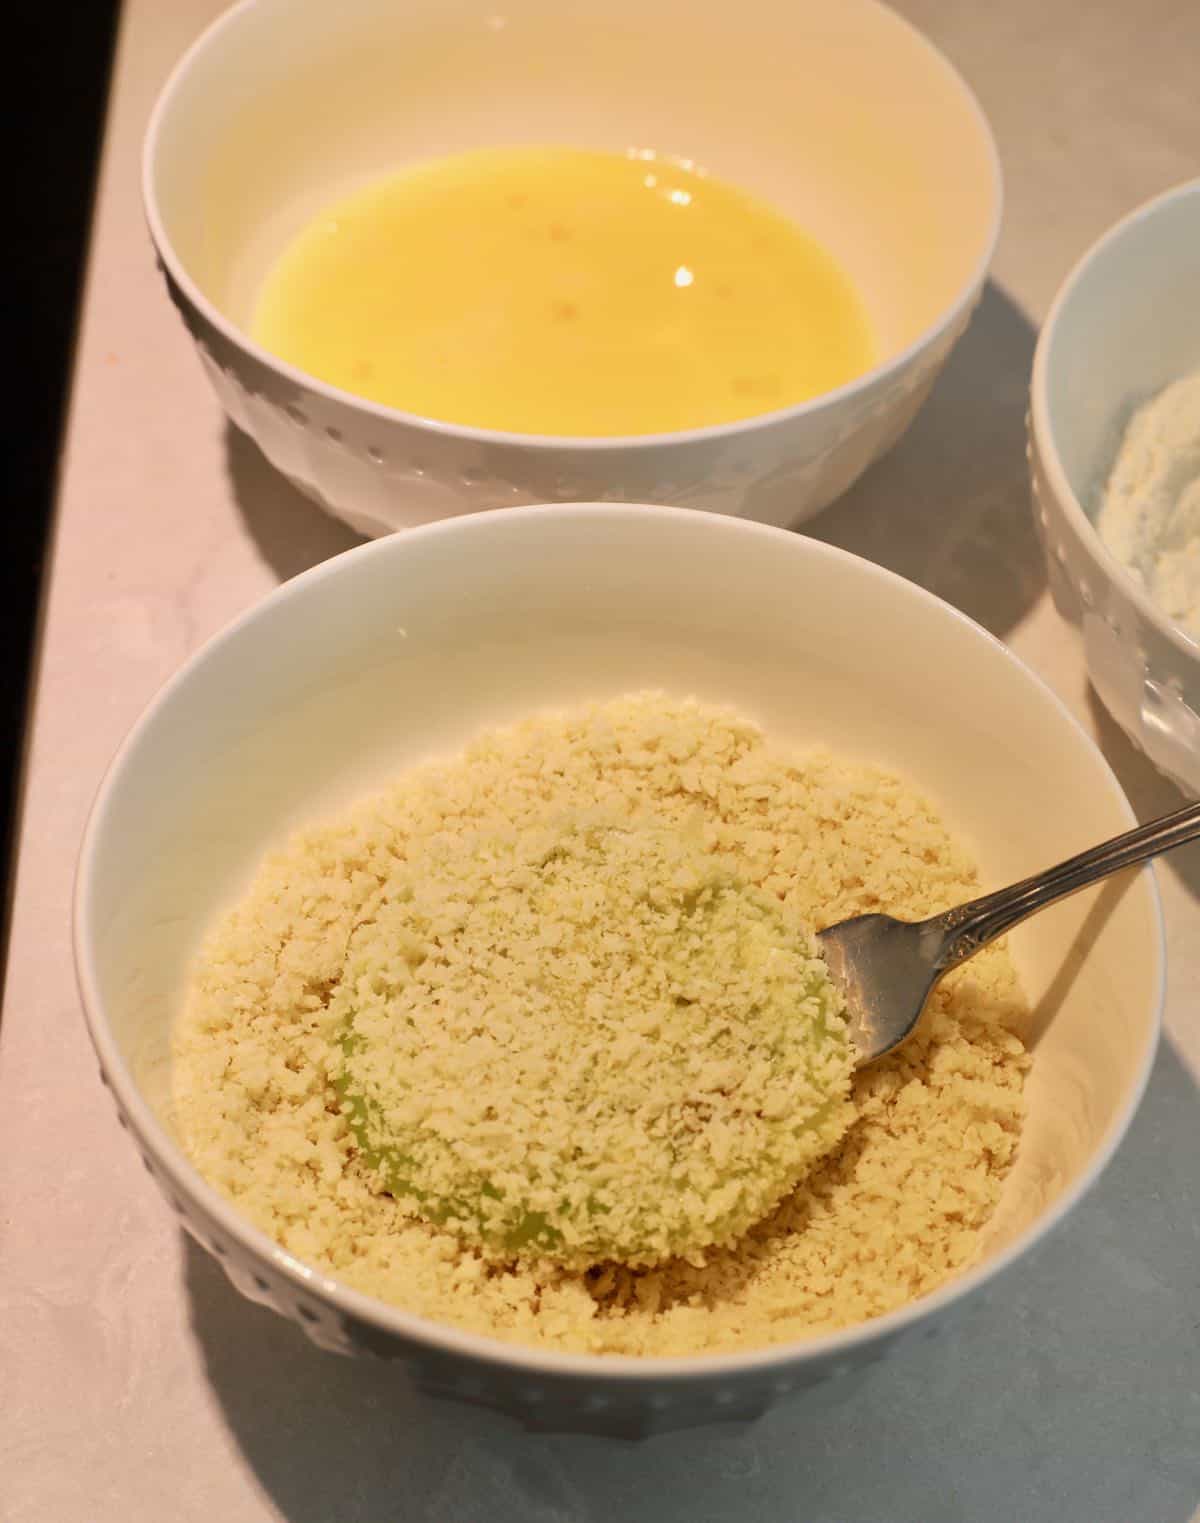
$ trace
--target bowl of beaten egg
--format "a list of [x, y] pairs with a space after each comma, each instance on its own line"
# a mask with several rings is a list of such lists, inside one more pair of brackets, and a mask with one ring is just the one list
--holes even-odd
[[[1008, 651], [954, 609], [880, 568], [816, 541], [732, 517], [647, 505], [557, 505], [469, 515], [362, 545], [288, 582], [203, 649], [160, 694], [127, 740], [100, 792], [82, 850], [74, 918], [80, 989], [102, 1069], [131, 1136], [182, 1222], [242, 1292], [290, 1318], [322, 1347], [402, 1360], [427, 1392], [502, 1408], [532, 1426], [630, 1434], [754, 1415], [790, 1392], [865, 1364], [979, 1293], [1059, 1222], [1108, 1162], [1140, 1098], [1158, 1037], [1164, 952], [1156, 890], [1149, 870], [1046, 911], [948, 980], [910, 1045], [853, 1076], [810, 958], [804, 931], [874, 907], [919, 916], [1033, 872], [1133, 823], [1107, 764], [1058, 702]], [[616, 1085], [635, 1090], [626, 1133], [591, 1108]], [[647, 1096], [647, 1055], [682, 1036], [688, 1050]], [[757, 1137], [783, 1169], [755, 1203], [739, 1186], [760, 1168]], [[731, 1047], [732, 1001], [758, 1000], [749, 1049]], [[795, 1023], [784, 1013], [770, 991], [797, 990]], [[592, 1181], [564, 1213], [582, 1161]], [[817, 1116], [813, 1082], [841, 1108]], [[792, 1104], [809, 1133], [785, 1135]]]
[[300, 489], [368, 536], [476, 509], [559, 500], [631, 500], [697, 506], [787, 526], [812, 515], [841, 492], [906, 429], [975, 307], [997, 235], [1001, 194], [995, 144], [975, 99], [943, 57], [899, 16], [870, 0], [752, 0], [746, 5], [619, 0], [600, 11], [543, 0], [520, 0], [493, 11], [462, 0], [395, 6], [372, 0], [317, 7], [300, 0], [245, 0], [197, 41], [165, 86], [147, 133], [143, 184], [151, 231], [170, 290], [228, 415]]

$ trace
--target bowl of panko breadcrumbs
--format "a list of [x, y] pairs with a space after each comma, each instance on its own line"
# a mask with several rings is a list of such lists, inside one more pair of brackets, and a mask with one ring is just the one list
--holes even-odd
[[1058, 905], [966, 964], [939, 987], [915, 1036], [896, 1053], [860, 1068], [814, 933], [846, 916], [878, 910], [917, 919], [1038, 870], [1132, 824], [1130, 808], [1103, 759], [1052, 694], [1001, 645], [948, 605], [880, 568], [817, 542], [740, 520], [670, 509], [588, 504], [514, 509], [453, 520], [355, 548], [284, 585], [196, 654], [140, 719], [104, 781], [83, 844], [74, 917], [79, 980], [90, 1030], [123, 1122], [183, 1224], [242, 1292], [291, 1318], [322, 1347], [403, 1361], [426, 1392], [506, 1410], [532, 1427], [630, 1435], [756, 1415], [791, 1392], [863, 1365], [982, 1289], [1063, 1218], [1111, 1157], [1140, 1098], [1158, 1037], [1164, 950], [1156, 889], [1148, 869]]

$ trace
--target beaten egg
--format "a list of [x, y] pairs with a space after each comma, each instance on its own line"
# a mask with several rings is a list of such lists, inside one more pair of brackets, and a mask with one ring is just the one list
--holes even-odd
[[264, 281], [253, 325], [253, 337], [277, 356], [323, 381], [386, 406], [456, 424], [523, 433], [586, 436], [656, 433], [719, 424], [801, 402], [848, 382], [875, 362], [875, 343], [860, 294], [832, 256], [790, 219], [753, 197], [688, 165], [651, 154], [524, 147], [474, 151], [414, 166], [356, 192], [319, 214], [285, 250]]

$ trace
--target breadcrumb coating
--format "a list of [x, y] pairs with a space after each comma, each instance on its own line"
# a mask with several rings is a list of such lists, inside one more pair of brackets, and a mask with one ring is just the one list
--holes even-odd
[[[737, 1236], [649, 1265], [612, 1260], [585, 1268], [588, 1212], [572, 1215], [580, 1241], [557, 1263], [527, 1243], [499, 1258], [497, 1245], [537, 1204], [519, 1171], [491, 1242], [470, 1241], [479, 1219], [430, 1223], [389, 1190], [397, 1179], [363, 1141], [365, 1118], [346, 1103], [348, 1020], [380, 1017], [390, 997], [347, 1003], [350, 983], [390, 956], [379, 986], [393, 993], [429, 960], [398, 934], [407, 905], [433, 912], [442, 892], [427, 866], [486, 851], [516, 873], [550, 842], [561, 888], [593, 849], [628, 857], [612, 884], [615, 905], [647, 886], [672, 848], [684, 877], [698, 874], [711, 894], [704, 916], [730, 915], [721, 933], [747, 937], [746, 905], [762, 912], [762, 946], [777, 955], [777, 935], [880, 909], [912, 918], [935, 913], [978, 892], [974, 867], [918, 792], [895, 775], [823, 754], [786, 756], [736, 714], [645, 693], [485, 735], [454, 762], [418, 769], [330, 825], [306, 830], [263, 864], [247, 896], [217, 927], [200, 959], [174, 1038], [175, 1124], [195, 1164], [248, 1218], [302, 1260], [360, 1290], [428, 1317], [497, 1338], [583, 1352], [670, 1355], [740, 1349], [799, 1339], [876, 1317], [927, 1293], [971, 1263], [1019, 1143], [1027, 1057], [1019, 1035], [1027, 1011], [1004, 947], [989, 947], [939, 987], [918, 1033], [898, 1052], [853, 1075], [842, 1141]], [[669, 1247], [671, 1204], [646, 1192], [626, 1217], [646, 1259]], [[508, 949], [531, 933], [534, 918], [504, 926]], [[686, 956], [657, 988], [687, 979]], [[719, 1150], [695, 1154], [718, 1173]], [[837, 1014], [825, 1011], [826, 1036], [837, 1032]], [[724, 1216], [729, 1231], [749, 1203]], [[724, 1105], [736, 1088], [713, 1089]], [[511, 1130], [516, 1112], [496, 1118]]]
[[728, 857], [705, 850], [696, 830], [686, 834], [588, 807], [520, 832], [491, 820], [453, 840], [413, 841], [376, 917], [354, 929], [332, 1010], [345, 1021], [343, 1084], [355, 1133], [385, 1187], [413, 1213], [445, 1225], [498, 1259], [548, 1259], [585, 1268], [608, 1259], [639, 1267], [732, 1241], [773, 1209], [818, 1158], [832, 1150], [853, 1119], [847, 1099], [854, 1060], [838, 992], [805, 927], [775, 897], [738, 879]]

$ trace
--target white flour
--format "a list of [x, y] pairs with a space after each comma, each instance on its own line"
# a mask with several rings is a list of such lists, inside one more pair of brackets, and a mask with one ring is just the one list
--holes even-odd
[[1096, 514], [1097, 529], [1108, 548], [1129, 569], [1161, 611], [1200, 642], [1200, 373], [1199, 369], [1167, 387], [1137, 411], [1128, 426]]

